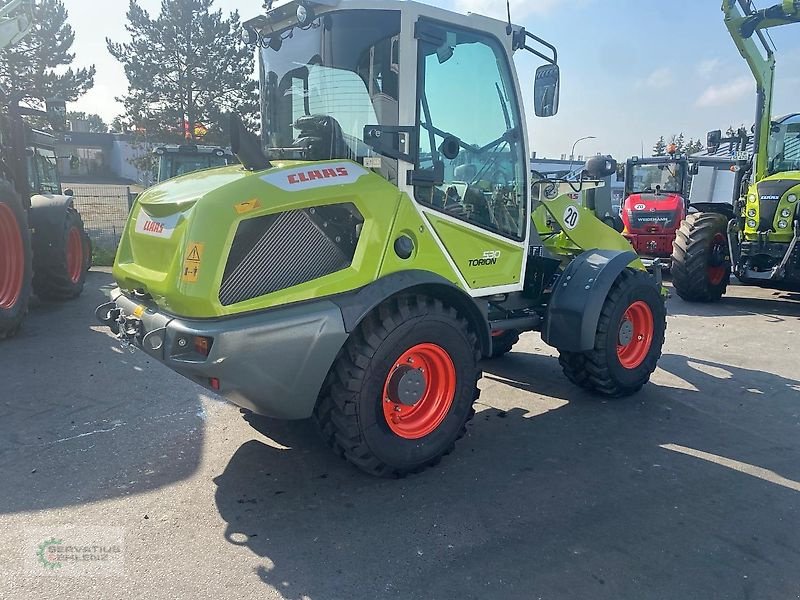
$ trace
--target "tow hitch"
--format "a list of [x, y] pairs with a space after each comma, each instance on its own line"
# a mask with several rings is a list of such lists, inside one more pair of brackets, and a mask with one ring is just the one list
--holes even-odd
[[136, 348], [136, 339], [141, 337], [143, 333], [143, 325], [141, 319], [132, 315], [126, 315], [123, 310], [113, 301], [99, 306], [96, 310], [95, 316], [100, 322], [109, 327], [116, 336], [122, 349], [134, 353]]

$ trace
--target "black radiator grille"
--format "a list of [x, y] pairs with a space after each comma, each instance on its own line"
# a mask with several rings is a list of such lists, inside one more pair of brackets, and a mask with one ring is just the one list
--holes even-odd
[[351, 203], [291, 211], [248, 220], [241, 223], [234, 240], [224, 274], [219, 296], [221, 304], [227, 306], [307, 282], [349, 267], [353, 258], [363, 218]]

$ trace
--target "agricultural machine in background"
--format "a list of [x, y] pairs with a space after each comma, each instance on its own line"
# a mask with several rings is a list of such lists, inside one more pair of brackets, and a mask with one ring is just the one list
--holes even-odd
[[235, 162], [235, 158], [229, 149], [216, 146], [186, 144], [176, 145], [157, 146], [153, 151], [156, 159], [154, 180], [158, 183], [195, 171], [227, 165]]
[[[800, 22], [800, 1], [788, 0], [764, 10], [756, 10], [749, 0], [725, 0], [722, 7], [726, 27], [753, 74], [757, 84], [757, 101], [752, 156], [747, 152], [750, 136], [747, 130], [740, 131], [732, 142], [736, 144], [737, 169], [732, 205], [707, 205], [687, 217], [678, 230], [673, 253], [673, 281], [676, 292], [687, 301], [717, 301], [725, 292], [732, 272], [741, 283], [776, 289], [800, 290], [800, 201], [800, 113], [772, 120], [772, 112], [776, 64], [775, 51], [768, 37], [768, 29]], [[723, 141], [720, 130], [708, 134], [709, 151], [713, 152]]]
[[[315, 417], [324, 438], [337, 453], [370, 474], [396, 477], [435, 464], [464, 433], [478, 395], [479, 359], [509, 350], [520, 332], [535, 330], [558, 351], [565, 375], [577, 385], [600, 396], [615, 397], [636, 393], [649, 379], [660, 356], [666, 327], [664, 291], [657, 277], [648, 274], [626, 240], [571, 197], [572, 191], [597, 187], [596, 181], [530, 183], [529, 146], [521, 89], [513, 63], [514, 52], [529, 52], [543, 61], [533, 81], [535, 114], [547, 118], [558, 109], [559, 77], [556, 48], [521, 27], [475, 14], [465, 15], [414, 2], [342, 0], [272, 2], [267, 13], [245, 23], [247, 41], [259, 48], [263, 124], [261, 141], [232, 117], [232, 147], [241, 164], [178, 177], [148, 190], [137, 199], [121, 241], [113, 272], [118, 288], [96, 314], [128, 346], [137, 347], [169, 367], [247, 409], [287, 420]], [[615, 162], [598, 156], [587, 163], [585, 178], [596, 180], [616, 172]]]
[[674, 146], [667, 156], [644, 158], [635, 157], [628, 160], [625, 168], [625, 198], [622, 206], [621, 215], [624, 226], [623, 234], [630, 242], [639, 255], [648, 263], [655, 259], [670, 259], [676, 232], [688, 211], [688, 191], [690, 177], [689, 158], [684, 155], [678, 155]]
[[[67, 117], [64, 102], [49, 101], [46, 112], [21, 106], [20, 101], [24, 94], [19, 90], [0, 90], [2, 101], [0, 108], [0, 339], [16, 333], [26, 313], [31, 292], [46, 300], [64, 300], [76, 297], [81, 293], [91, 258], [90, 244], [70, 193], [63, 193], [57, 171], [54, 139], [52, 135], [32, 129], [25, 121], [25, 117], [48, 119], [55, 130], [63, 129]], [[0, 51], [20, 41], [29, 33], [32, 23], [32, 3], [27, 0], [13, 0], [0, 6]]]

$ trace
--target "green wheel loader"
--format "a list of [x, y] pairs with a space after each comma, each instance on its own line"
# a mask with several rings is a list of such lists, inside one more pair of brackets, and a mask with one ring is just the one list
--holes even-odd
[[585, 182], [532, 181], [528, 166], [529, 144], [520, 84], [513, 63], [514, 52], [531, 52], [545, 63], [535, 73], [535, 114], [545, 118], [558, 108], [559, 75], [556, 48], [520, 27], [479, 15], [463, 15], [408, 1], [327, 0], [271, 3], [271, 10], [245, 24], [245, 39], [259, 48], [263, 125], [260, 141], [232, 116], [232, 147], [241, 164], [187, 175], [156, 186], [139, 196], [124, 233], [113, 272], [119, 286], [96, 312], [126, 346], [139, 348], [181, 374], [251, 411], [284, 419], [315, 418], [325, 439], [337, 453], [370, 474], [394, 477], [424, 469], [449, 452], [474, 413], [481, 359], [509, 350], [521, 331], [541, 331], [543, 340], [558, 349], [565, 374], [575, 384], [605, 397], [620, 397], [639, 391], [657, 366], [665, 334], [665, 297], [658, 277], [648, 274], [626, 240], [569, 196], [600, 184], [594, 181], [616, 171], [614, 161], [601, 156], [587, 163]]
[[772, 111], [776, 61], [773, 45], [768, 37], [768, 29], [800, 22], [800, 0], [788, 0], [764, 10], [756, 10], [749, 0], [724, 0], [722, 7], [726, 26], [739, 51], [752, 71], [757, 83], [756, 122], [753, 131], [753, 154], [747, 151], [750, 141], [750, 134], [744, 129], [734, 138], [722, 139], [720, 131], [710, 132], [708, 138], [709, 152], [715, 152], [723, 141], [728, 141], [736, 147], [737, 175], [733, 193], [733, 204], [720, 211], [720, 204], [695, 205], [699, 212], [689, 214], [679, 229], [674, 243], [672, 276], [676, 292], [687, 301], [711, 302], [719, 300], [725, 292], [733, 273], [741, 283], [769, 288], [800, 291], [800, 201], [800, 113], [773, 120]]

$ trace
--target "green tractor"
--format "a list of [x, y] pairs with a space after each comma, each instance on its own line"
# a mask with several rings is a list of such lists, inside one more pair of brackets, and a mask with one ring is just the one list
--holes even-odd
[[709, 153], [716, 152], [724, 140], [734, 145], [738, 165], [732, 205], [720, 210], [720, 204], [694, 205], [700, 212], [689, 214], [678, 231], [674, 246], [672, 276], [676, 293], [687, 301], [711, 302], [719, 300], [726, 291], [732, 272], [742, 284], [800, 292], [800, 209], [800, 113], [776, 119], [771, 118], [776, 64], [773, 46], [768, 38], [768, 29], [792, 23], [800, 23], [800, 0], [789, 0], [765, 10], [756, 10], [749, 0], [725, 0], [723, 4], [726, 25], [738, 49], [749, 65], [757, 84], [756, 122], [753, 132], [753, 154], [748, 152], [749, 132], [741, 129], [736, 137], [723, 139], [720, 131], [710, 132], [708, 138]]
[[602, 156], [588, 162], [586, 182], [532, 182], [528, 167], [529, 143], [513, 53], [530, 52], [545, 63], [535, 73], [535, 113], [542, 118], [556, 114], [560, 81], [556, 48], [518, 26], [478, 15], [463, 15], [414, 2], [306, 1], [291, 0], [244, 24], [247, 40], [259, 48], [263, 125], [260, 141], [232, 116], [232, 148], [241, 164], [179, 177], [144, 192], [134, 206], [112, 270], [119, 287], [96, 313], [126, 347], [139, 348], [181, 374], [250, 411], [283, 419], [315, 418], [326, 441], [340, 455], [370, 474], [393, 477], [422, 470], [449, 452], [474, 413], [482, 360], [509, 351], [522, 331], [540, 331], [543, 339], [559, 350], [564, 373], [574, 384], [604, 397], [621, 397], [638, 391], [648, 381], [661, 354], [666, 325], [664, 291], [657, 276], [649, 275], [627, 241], [569, 195], [600, 185], [595, 180], [615, 172], [615, 162]]
[[192, 144], [169, 144], [157, 147], [153, 150], [154, 160], [154, 182], [159, 183], [192, 172], [231, 164], [236, 161], [230, 151], [223, 147]]

